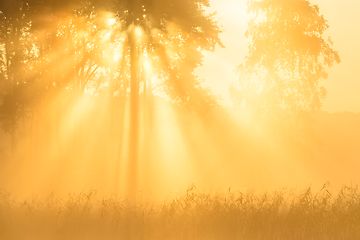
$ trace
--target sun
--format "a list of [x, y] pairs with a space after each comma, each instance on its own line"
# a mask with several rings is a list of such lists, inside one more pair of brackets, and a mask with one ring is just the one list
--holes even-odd
[[114, 17], [110, 17], [106, 19], [106, 22], [107, 26], [111, 27], [115, 25], [117, 23], [117, 19]]

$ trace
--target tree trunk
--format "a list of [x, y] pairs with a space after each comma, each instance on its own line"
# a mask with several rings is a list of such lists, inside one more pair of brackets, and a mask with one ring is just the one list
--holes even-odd
[[128, 184], [127, 182], [128, 190], [128, 197], [130, 201], [135, 201], [136, 197], [137, 187], [137, 167], [139, 154], [138, 149], [139, 151], [139, 81], [138, 52], [138, 47], [136, 41], [136, 37], [134, 32], [135, 26], [133, 25], [131, 30], [129, 34], [130, 52], [131, 75], [130, 90], [130, 124], [129, 141], [128, 178]]

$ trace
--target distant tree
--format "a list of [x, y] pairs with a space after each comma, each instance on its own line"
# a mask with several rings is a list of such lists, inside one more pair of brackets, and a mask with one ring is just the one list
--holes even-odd
[[321, 107], [321, 101], [326, 93], [321, 80], [327, 77], [327, 68], [340, 61], [338, 53], [333, 49], [331, 40], [325, 36], [325, 32], [329, 26], [324, 16], [320, 14], [319, 7], [306, 0], [254, 0], [249, 3], [249, 10], [252, 15], [246, 35], [250, 39], [249, 52], [244, 63], [240, 68], [243, 74], [240, 86], [241, 91], [247, 101], [259, 107], [261, 112], [271, 111], [275, 109], [287, 112], [305, 112], [317, 110]]

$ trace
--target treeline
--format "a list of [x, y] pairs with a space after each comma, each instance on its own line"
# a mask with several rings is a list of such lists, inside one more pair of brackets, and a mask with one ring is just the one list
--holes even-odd
[[[14, 136], [18, 123], [35, 116], [38, 109], [43, 109], [56, 98], [61, 99], [64, 109], [82, 95], [111, 99], [118, 108], [125, 108], [126, 98], [131, 102], [130, 122], [138, 122], [136, 113], [142, 105], [151, 112], [151, 95], [164, 96], [174, 103], [186, 106], [202, 114], [208, 113], [212, 106], [216, 106], [216, 100], [201, 84], [194, 71], [202, 63], [203, 51], [213, 50], [216, 45], [221, 45], [219, 34], [221, 30], [217, 24], [213, 13], [208, 11], [209, 0], [168, 1], [158, 0], [117, 1], [113, 0], [101, 1], [92, 0], [80, 1], [44, 1], [18, 0], [16, 1], [2, 1], [0, 5], [0, 120], [2, 128]], [[265, 0], [260, 2], [254, 1], [249, 4], [249, 11], [253, 16], [248, 25], [249, 52], [241, 66], [241, 77], [231, 88], [234, 103], [237, 107], [233, 111], [248, 112], [256, 118], [282, 118], [319, 110], [326, 91], [322, 85], [322, 79], [326, 78], [328, 68], [340, 60], [326, 34], [328, 26], [326, 19], [321, 15], [319, 7], [306, 0], [287, 1], [283, 0]], [[138, 128], [136, 124], [131, 129]]]

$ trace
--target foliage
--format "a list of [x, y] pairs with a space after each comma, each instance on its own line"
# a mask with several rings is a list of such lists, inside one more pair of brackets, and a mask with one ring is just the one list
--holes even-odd
[[265, 112], [277, 109], [295, 113], [312, 111], [320, 108], [322, 100], [326, 93], [321, 80], [327, 77], [327, 68], [340, 61], [338, 53], [333, 49], [331, 40], [327, 38], [325, 33], [329, 26], [325, 18], [320, 12], [319, 7], [306, 0], [264, 0], [260, 1], [250, 1], [249, 9], [253, 16], [249, 23], [247, 34], [250, 42], [248, 55], [242, 69], [244, 76], [242, 87], [244, 96], [249, 96], [248, 101], [254, 101], [261, 106], [260, 111]]
[[[48, 100], [44, 97], [55, 96], [64, 90], [78, 97], [85, 93], [97, 95], [105, 91], [112, 96], [126, 95], [129, 91], [131, 66], [130, 57], [131, 50], [129, 35], [131, 26], [136, 25], [143, 31], [144, 36], [142, 44], [137, 46], [139, 52], [138, 61], [142, 61], [143, 55], [147, 54], [153, 69], [153, 76], [158, 79], [158, 86], [149, 87], [148, 91], [160, 88], [167, 92], [168, 97], [175, 102], [201, 109], [203, 105], [211, 102], [211, 97], [201, 86], [193, 70], [201, 64], [203, 50], [210, 50], [220, 41], [218, 37], [219, 29], [211, 13], [207, 12], [208, 0], [186, 1], [165, 1], [161, 0], [147, 1], [96, 1], [63, 1], [21, 0], [11, 1], [7, 0], [0, 3], [1, 28], [0, 47], [0, 69], [1, 87], [0, 106], [1, 121], [9, 128], [14, 128], [19, 118], [26, 116], [36, 102]], [[133, 92], [144, 92], [152, 79], [140, 75], [138, 89], [130, 89]], [[109, 25], [105, 22], [111, 18], [117, 22]], [[140, 65], [139, 72], [144, 73], [144, 66]]]
[[26, 116], [30, 111], [38, 93], [38, 82], [33, 71], [35, 65], [38, 60], [39, 55], [36, 38], [31, 31], [32, 27], [32, 23], [29, 17], [29, 5], [23, 4], [15, 11], [10, 15], [0, 11], [0, 82], [1, 86], [0, 99], [0, 118], [6, 131], [13, 131], [17, 121], [21, 118]]

